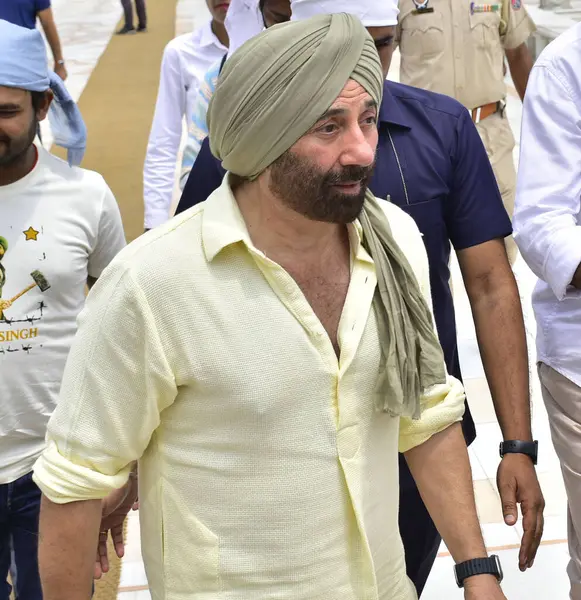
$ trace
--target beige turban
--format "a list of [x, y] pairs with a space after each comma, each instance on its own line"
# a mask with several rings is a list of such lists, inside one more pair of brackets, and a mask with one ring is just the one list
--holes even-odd
[[[357, 81], [380, 106], [384, 79], [378, 54], [372, 39], [357, 17], [345, 14], [334, 14], [278, 25], [267, 30], [246, 43], [226, 63], [209, 107], [208, 120], [211, 150], [222, 161], [224, 168], [238, 175], [254, 179], [305, 135], [337, 99], [349, 79]], [[408, 262], [393, 238], [387, 218], [377, 199], [368, 191], [360, 219], [364, 234], [364, 242], [376, 265], [378, 284], [375, 302], [382, 353], [382, 363], [378, 377], [376, 402], [379, 408], [393, 415], [417, 418], [421, 417], [421, 396], [428, 388], [446, 381], [443, 355], [435, 334], [431, 314]]]
[[350, 77], [360, 83], [380, 105], [384, 81], [380, 61], [372, 38], [356, 18], [345, 14], [333, 15], [322, 15], [300, 22], [286, 23], [272, 27], [245, 43], [225, 64], [209, 107], [207, 121], [209, 130], [211, 150], [216, 157], [222, 160], [225, 169], [241, 176], [255, 178], [287, 150], [319, 120], [322, 115], [335, 101]]

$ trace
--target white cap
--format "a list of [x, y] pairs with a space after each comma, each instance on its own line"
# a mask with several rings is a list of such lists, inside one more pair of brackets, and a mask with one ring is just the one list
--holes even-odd
[[321, 14], [347, 13], [358, 17], [365, 27], [396, 26], [399, 12], [397, 0], [291, 0], [292, 20], [303, 20]]
[[264, 24], [262, 15], [259, 9], [259, 0], [231, 0], [225, 21], [225, 25], [229, 38], [229, 49], [228, 56], [230, 56], [247, 41], [262, 32], [264, 28]]

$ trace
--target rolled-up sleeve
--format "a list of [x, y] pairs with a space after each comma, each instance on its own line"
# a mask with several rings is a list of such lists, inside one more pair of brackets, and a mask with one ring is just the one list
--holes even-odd
[[524, 103], [520, 160], [514, 218], [515, 239], [526, 261], [535, 274], [550, 286], [557, 299], [564, 301], [576, 270], [581, 263], [581, 229], [577, 219], [581, 211], [581, 98], [575, 95], [561, 76], [551, 71], [548, 66], [535, 66], [531, 74]]
[[449, 375], [446, 384], [438, 385], [427, 391], [422, 400], [422, 415], [420, 419], [416, 420], [402, 416], [400, 423], [399, 452], [404, 453], [426, 442], [433, 436], [443, 431], [452, 425], [462, 420], [465, 409], [465, 393], [462, 383]]
[[[444, 430], [455, 423], [462, 420], [465, 409], [465, 395], [464, 388], [461, 382], [453, 377], [447, 375], [445, 383], [433, 387], [426, 391], [421, 400], [421, 418], [416, 420], [405, 417], [400, 418], [399, 451], [403, 453], [426, 442], [434, 435]], [[397, 232], [395, 236], [411, 265], [418, 282], [420, 290], [431, 312], [433, 313], [428, 257], [417, 225], [408, 214], [397, 223]], [[436, 327], [434, 322], [434, 331], [436, 334]]]
[[79, 319], [79, 329], [67, 362], [58, 405], [48, 425], [47, 448], [34, 467], [34, 481], [52, 502], [63, 504], [69, 502], [102, 498], [127, 482], [132, 463], [142, 456], [160, 422], [160, 413], [173, 402], [177, 394], [177, 387], [150, 309], [142, 291], [122, 262], [116, 260], [103, 274], [89, 295], [86, 307]]

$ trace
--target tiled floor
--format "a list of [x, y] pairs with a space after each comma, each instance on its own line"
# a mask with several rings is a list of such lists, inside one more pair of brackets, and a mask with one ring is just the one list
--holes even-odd
[[[532, 376], [533, 419], [535, 435], [540, 441], [541, 452], [538, 473], [547, 500], [545, 538], [533, 570], [521, 575], [517, 567], [518, 546], [522, 532], [520, 525], [509, 527], [504, 525], [495, 481], [500, 435], [479, 355], [471, 312], [456, 263], [454, 269], [454, 284], [461, 359], [467, 390], [478, 431], [478, 438], [470, 450], [478, 508], [487, 545], [501, 556], [506, 574], [505, 589], [508, 599], [566, 599], [568, 587], [565, 571], [567, 561], [566, 532], [566, 499], [557, 459], [552, 448], [547, 420], [534, 370]], [[119, 0], [54, 0], [53, 4], [64, 46], [70, 73], [68, 85], [74, 97], [79, 97], [120, 16]], [[143, 600], [150, 598], [140, 553], [138, 516], [131, 514], [126, 558], [124, 562], [120, 598], [124, 600]], [[443, 546], [424, 596], [425, 600], [462, 598], [453, 581], [451, 559]], [[530, 295], [536, 279], [520, 258], [515, 268], [524, 306], [531, 361], [534, 366], [534, 347], [535, 325], [530, 304]], [[180, 0], [175, 30], [181, 35], [207, 17], [204, 0]], [[507, 110], [517, 141], [520, 133], [521, 105], [511, 85]], [[396, 80], [400, 62], [396, 54], [391, 72]], [[518, 157], [518, 145], [515, 151], [515, 161]]]

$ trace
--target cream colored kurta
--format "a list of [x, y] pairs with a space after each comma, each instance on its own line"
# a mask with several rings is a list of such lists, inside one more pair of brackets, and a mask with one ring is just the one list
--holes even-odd
[[[338, 362], [329, 338], [292, 277], [253, 246], [229, 186], [225, 183], [210, 199], [131, 244], [107, 270], [90, 295], [66, 371], [60, 402], [48, 430], [48, 449], [35, 467], [35, 479], [49, 499], [59, 503], [102, 497], [126, 481], [131, 462], [140, 458], [140, 496], [143, 554], [153, 599], [164, 600], [413, 600], [417, 595], [406, 576], [403, 550], [398, 529], [398, 439], [402, 451], [416, 446], [463, 416], [463, 387], [453, 379], [430, 394], [422, 421], [401, 420], [375, 411], [372, 396], [381, 354], [372, 302], [376, 284], [374, 264], [360, 243], [358, 223], [350, 228], [353, 259], [352, 279], [339, 328], [341, 355]], [[428, 268], [423, 243], [413, 220], [396, 207], [385, 203], [392, 227], [429, 298]]]

